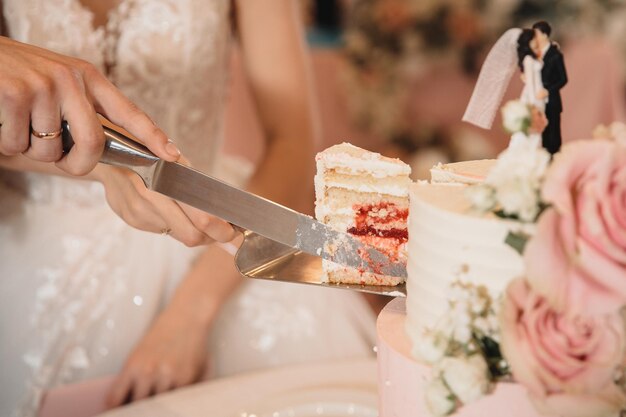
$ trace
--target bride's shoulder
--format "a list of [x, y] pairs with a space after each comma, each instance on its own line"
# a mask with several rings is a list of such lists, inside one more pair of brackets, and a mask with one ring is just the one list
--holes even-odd
[[537, 61], [533, 56], [529, 54], [524, 57], [523, 60], [524, 63], [528, 62], [532, 62]]
[[534, 57], [530, 55], [527, 55], [523, 58], [522, 63], [525, 67], [533, 65], [537, 61]]

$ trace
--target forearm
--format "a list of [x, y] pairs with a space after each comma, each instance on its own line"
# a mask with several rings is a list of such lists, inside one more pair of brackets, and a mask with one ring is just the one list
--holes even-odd
[[265, 155], [249, 185], [251, 191], [300, 211], [312, 213], [315, 137], [318, 133], [317, 115], [311, 67], [299, 16], [298, 3], [290, 0], [273, 0], [254, 2], [240, 0], [236, 2], [239, 37], [242, 47], [245, 68], [263, 127], [267, 146]]
[[272, 141], [254, 175], [249, 182], [247, 189], [252, 192], [304, 213], [311, 213], [313, 204], [314, 154], [310, 140], [305, 140], [300, 143], [287, 139], [277, 138]]
[[[232, 254], [228, 253], [221, 244], [212, 244], [200, 255], [176, 290], [172, 299], [168, 305], [167, 310], [178, 314], [191, 324], [195, 324], [197, 328], [208, 330], [221, 307], [240, 283], [242, 278], [235, 266]], [[231, 243], [238, 247], [243, 239], [239, 236]]]

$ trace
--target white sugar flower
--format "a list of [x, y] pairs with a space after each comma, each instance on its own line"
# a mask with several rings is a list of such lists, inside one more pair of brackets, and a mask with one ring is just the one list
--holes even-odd
[[467, 404], [472, 402], [478, 399], [488, 392], [490, 385], [488, 374], [488, 368], [485, 360], [482, 355], [475, 354], [466, 358], [446, 357], [440, 362], [439, 367], [443, 380], [452, 392], [462, 403]]
[[441, 378], [434, 378], [427, 386], [425, 392], [427, 407], [434, 416], [444, 416], [449, 414], [456, 409], [456, 403], [454, 396], [446, 386]]
[[455, 327], [453, 334], [453, 339], [458, 342], [465, 345], [469, 343], [472, 337], [472, 330], [469, 324], [462, 324]]
[[490, 187], [495, 190], [495, 200], [505, 214], [518, 217], [523, 221], [530, 222], [535, 220], [540, 208], [540, 190], [550, 159], [550, 155], [547, 151], [528, 140], [518, 140], [499, 155], [495, 165], [485, 180], [485, 186]]
[[474, 322], [474, 326], [480, 333], [488, 335], [490, 332], [489, 322], [486, 318], [482, 317], [478, 317]]
[[493, 209], [496, 203], [495, 194], [493, 188], [487, 185], [483, 184], [479, 184], [467, 188], [466, 194], [472, 204], [473, 207], [483, 212]]
[[525, 104], [518, 100], [513, 100], [508, 102], [502, 107], [503, 125], [506, 130], [511, 133], [526, 131], [530, 125], [531, 119], [531, 113], [529, 107]]
[[429, 364], [434, 364], [443, 358], [448, 347], [448, 339], [439, 334], [429, 332], [424, 334], [422, 338], [420, 338], [419, 342], [415, 343], [413, 347], [413, 356]]
[[523, 221], [529, 222], [534, 221], [539, 210], [539, 190], [530, 183], [519, 179], [502, 184], [497, 188], [496, 193], [497, 199], [504, 213], [508, 215], [517, 215]]
[[495, 165], [486, 178], [485, 182], [490, 185], [497, 185], [502, 182], [506, 182], [513, 178], [523, 178], [530, 182], [537, 182], [542, 180], [548, 167], [550, 160], [550, 155], [544, 148], [536, 146], [531, 140], [521, 140], [515, 141], [514, 145], [509, 147], [500, 154], [499, 154]]

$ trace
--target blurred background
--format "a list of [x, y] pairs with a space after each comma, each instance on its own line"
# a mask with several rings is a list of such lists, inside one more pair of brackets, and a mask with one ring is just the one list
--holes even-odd
[[[538, 20], [547, 20], [553, 27], [552, 39], [559, 43], [564, 53], [570, 83], [562, 91], [564, 103], [562, 126], [564, 142], [589, 137], [595, 125], [624, 119], [626, 60], [626, 0], [579, 0], [557, 1], [522, 0], [302, 0], [302, 17], [306, 24], [323, 132], [319, 150], [344, 141], [390, 156], [399, 157], [412, 165], [415, 178], [428, 178], [428, 169], [438, 161], [442, 162], [493, 157], [508, 144], [509, 139], [497, 119], [490, 131], [474, 128], [460, 121], [484, 57], [499, 36], [510, 27], [528, 27]], [[238, 59], [235, 53], [228, 111], [226, 151], [256, 161], [263, 152], [259, 126], [255, 118]], [[505, 100], [518, 96], [522, 88], [520, 78], [514, 76]]]

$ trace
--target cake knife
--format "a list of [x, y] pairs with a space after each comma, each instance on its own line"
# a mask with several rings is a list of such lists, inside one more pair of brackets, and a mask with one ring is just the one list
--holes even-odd
[[[346, 233], [342, 233], [335, 230], [309, 216], [297, 212], [274, 202], [232, 186], [183, 164], [161, 160], [144, 147], [111, 126], [103, 124], [106, 141], [105, 148], [100, 162], [130, 169], [140, 176], [147, 188], [221, 218], [242, 229], [252, 231], [271, 240], [321, 258], [362, 271], [406, 278], [406, 267], [401, 263], [390, 260], [386, 255]], [[66, 153], [74, 145], [69, 125], [63, 122], [63, 146]]]

